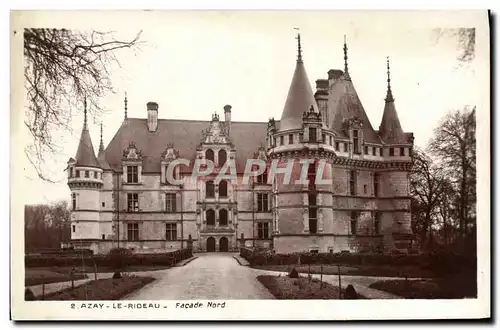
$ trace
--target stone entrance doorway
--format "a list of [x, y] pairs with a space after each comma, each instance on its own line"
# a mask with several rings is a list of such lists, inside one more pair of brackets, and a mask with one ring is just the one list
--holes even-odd
[[207, 240], [207, 252], [215, 252], [216, 250], [216, 242], [214, 237], [209, 237]]
[[221, 237], [219, 243], [219, 251], [222, 252], [228, 252], [229, 245], [228, 243], [228, 239], [225, 237]]

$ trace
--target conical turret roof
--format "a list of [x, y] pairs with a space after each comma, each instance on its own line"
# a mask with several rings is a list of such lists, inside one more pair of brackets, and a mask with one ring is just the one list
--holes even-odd
[[390, 73], [389, 58], [387, 61], [387, 72], [388, 76], [387, 83], [387, 92], [385, 100], [385, 104], [381, 123], [379, 127], [379, 135], [384, 143], [406, 143], [407, 141], [406, 137], [402, 129], [398, 116], [395, 105], [394, 99], [391, 88], [390, 81]]
[[310, 111], [312, 105], [313, 111], [319, 113], [315, 98], [305, 69], [301, 54], [300, 41], [300, 35], [298, 36], [299, 44], [299, 52], [294, 74], [292, 80], [280, 121], [280, 130], [286, 130], [300, 128], [302, 127], [302, 120], [304, 112]]
[[96, 158], [93, 146], [87, 125], [87, 116], [86, 103], [85, 101], [84, 118], [84, 123], [81, 135], [79, 144], [75, 158], [76, 162], [76, 166], [100, 167]]

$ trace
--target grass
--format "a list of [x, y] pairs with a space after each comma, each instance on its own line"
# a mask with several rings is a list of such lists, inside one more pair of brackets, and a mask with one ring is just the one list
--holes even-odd
[[470, 276], [455, 276], [452, 278], [426, 279], [422, 280], [396, 280], [378, 281], [368, 286], [372, 288], [392, 293], [408, 299], [452, 299], [475, 298], [477, 297], [477, 287], [476, 280]]
[[[426, 278], [435, 277], [435, 275], [432, 271], [420, 269], [419, 267], [413, 266], [401, 266], [379, 265], [340, 265], [340, 271], [341, 275], [377, 276], [382, 277], [402, 277], [406, 276], [411, 277]], [[293, 265], [283, 265], [251, 266], [254, 268], [266, 270], [289, 272], [293, 267], [300, 273], [307, 274], [310, 268], [311, 274], [321, 274], [321, 265], [318, 264], [314, 265], [306, 265], [302, 264], [300, 265], [297, 264]], [[325, 264], [323, 267], [323, 275], [338, 275], [338, 265]]]
[[74, 288], [69, 288], [56, 292], [51, 293], [46, 295], [44, 300], [118, 300], [135, 291], [141, 288], [155, 279], [150, 277], [126, 276], [119, 279], [100, 279], [87, 282]]
[[[256, 278], [270, 291], [270, 292], [276, 299], [339, 299], [339, 289], [337, 287], [323, 281], [322, 288], [320, 282], [317, 278], [310, 281], [307, 277], [291, 278], [284, 276], [261, 275]], [[364, 299], [361, 296], [360, 299]]]
[[[29, 286], [69, 281], [71, 280], [70, 270], [61, 270], [59, 271], [47, 269], [35, 269], [29, 268], [25, 270], [25, 286]], [[87, 278], [87, 276], [83, 274], [73, 274], [73, 279], [78, 280]]]
[[[134, 272], [149, 271], [162, 270], [170, 268], [170, 266], [152, 265], [133, 265], [129, 266], [125, 266], [121, 272]], [[48, 271], [60, 273], [65, 273], [69, 274], [73, 267], [71, 266], [53, 266], [51, 267], [32, 267], [26, 268], [26, 270], [35, 271]], [[107, 267], [103, 266], [97, 268], [97, 273], [112, 273], [116, 270], [112, 267]], [[91, 267], [80, 267], [82, 266], [76, 268], [77, 272], [82, 273], [93, 273], [95, 268]]]

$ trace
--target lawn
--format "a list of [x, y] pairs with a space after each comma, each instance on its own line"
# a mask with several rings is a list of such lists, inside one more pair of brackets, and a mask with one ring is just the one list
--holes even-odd
[[100, 279], [87, 282], [74, 288], [69, 288], [56, 292], [51, 293], [46, 295], [44, 300], [118, 300], [131, 293], [154, 281], [154, 278], [150, 277], [126, 276], [119, 279]]
[[[404, 276], [422, 278], [435, 277], [432, 271], [421, 269], [415, 266], [401, 266], [379, 265], [348, 265], [350, 266], [340, 265], [340, 271], [341, 275], [379, 276], [382, 277], [406, 277]], [[310, 269], [311, 274], [321, 274], [321, 265], [316, 264], [314, 265], [294, 264], [296, 265], [283, 265], [251, 266], [254, 268], [266, 270], [289, 272], [294, 267], [299, 273], [308, 274]], [[338, 275], [338, 266], [329, 264], [323, 266], [322, 270], [324, 275]]]
[[[152, 265], [132, 265], [124, 267], [123, 272], [133, 272], [150, 271], [161, 270], [170, 268], [170, 266]], [[48, 271], [60, 273], [65, 273], [69, 274], [73, 267], [71, 266], [54, 266], [50, 267], [30, 267], [26, 270], [35, 271]], [[107, 267], [103, 266], [97, 268], [97, 273], [113, 273], [116, 269], [113, 267]], [[92, 267], [83, 267], [81, 266], [76, 268], [77, 273], [92, 273], [96, 270]]]
[[[70, 281], [71, 279], [70, 270], [59, 270], [31, 268], [27, 268], [25, 271], [25, 286], [29, 286], [36, 285], [54, 283], [59, 282]], [[74, 274], [72, 279], [77, 280], [87, 278], [87, 276], [83, 274]]]
[[[339, 289], [337, 287], [325, 282], [321, 283], [318, 279], [314, 279], [310, 280], [306, 277], [292, 278], [284, 276], [261, 275], [256, 278], [278, 299], [339, 299]], [[360, 295], [359, 299], [363, 299]]]
[[373, 283], [368, 287], [396, 294], [408, 299], [452, 299], [473, 298], [477, 298], [477, 288], [476, 281], [469, 276], [456, 276], [452, 278], [426, 279], [422, 280], [388, 280]]

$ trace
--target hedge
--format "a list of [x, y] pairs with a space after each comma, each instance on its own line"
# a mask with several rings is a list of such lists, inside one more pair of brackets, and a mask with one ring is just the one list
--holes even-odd
[[99, 267], [117, 267], [117, 265], [124, 266], [141, 265], [172, 266], [177, 262], [193, 256], [191, 248], [170, 252], [155, 254], [129, 254], [112, 252], [107, 255], [89, 255], [49, 256], [40, 255], [42, 256], [29, 255], [25, 256], [25, 267], [42, 267], [67, 266], [80, 267], [84, 265], [92, 268], [95, 264]]
[[441, 273], [447, 273], [466, 270], [475, 271], [476, 267], [476, 259], [474, 255], [462, 255], [455, 253], [442, 253], [410, 255], [406, 255], [346, 253], [313, 253], [305, 252], [285, 254], [277, 254], [269, 251], [265, 252], [256, 251], [246, 248], [240, 248], [240, 256], [244, 258], [253, 266], [273, 265], [310, 264], [333, 264], [356, 265], [379, 265], [402, 266], [414, 266], [435, 271]]

